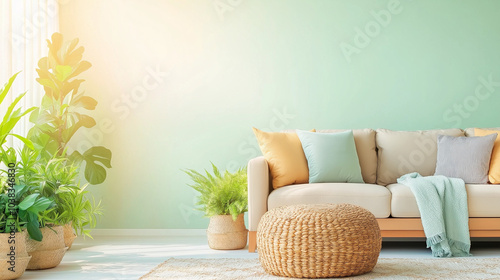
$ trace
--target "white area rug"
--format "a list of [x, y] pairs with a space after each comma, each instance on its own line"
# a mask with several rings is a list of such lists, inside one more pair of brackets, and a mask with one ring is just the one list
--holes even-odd
[[[379, 258], [377, 265], [372, 272], [360, 276], [341, 278], [358, 279], [500, 279], [500, 258], [472, 258], [467, 258], [430, 259]], [[171, 279], [201, 279], [295, 279], [297, 278], [278, 277], [267, 274], [262, 268], [258, 259], [241, 259], [236, 258], [230, 259], [179, 259], [171, 258], [158, 266], [150, 272], [139, 279], [144, 280]]]

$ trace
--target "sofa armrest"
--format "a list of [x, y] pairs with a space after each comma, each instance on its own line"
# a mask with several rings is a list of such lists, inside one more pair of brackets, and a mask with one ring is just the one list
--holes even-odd
[[248, 209], [249, 231], [257, 231], [258, 224], [261, 218], [267, 211], [267, 199], [269, 195], [269, 168], [267, 162], [263, 156], [254, 158], [249, 161], [247, 170], [248, 186]]

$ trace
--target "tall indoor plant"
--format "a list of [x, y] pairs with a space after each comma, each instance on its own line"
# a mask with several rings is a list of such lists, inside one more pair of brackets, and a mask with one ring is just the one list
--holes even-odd
[[96, 217], [102, 214], [99, 203], [95, 203], [93, 196], [86, 189], [86, 185], [81, 185], [78, 177], [80, 168], [84, 162], [84, 176], [89, 183], [94, 185], [103, 183], [106, 178], [106, 168], [111, 168], [111, 151], [103, 146], [93, 146], [82, 152], [75, 150], [68, 152], [74, 135], [82, 128], [91, 128], [96, 125], [96, 120], [87, 113], [96, 108], [98, 102], [80, 89], [80, 85], [85, 81], [78, 76], [90, 68], [91, 64], [83, 59], [84, 48], [78, 45], [78, 38], [65, 42], [61, 33], [54, 33], [48, 43], [49, 52], [47, 56], [40, 59], [36, 70], [39, 76], [37, 80], [43, 87], [45, 92], [40, 107], [30, 114], [30, 121], [35, 124], [28, 134], [28, 139], [32, 141], [35, 148], [38, 152], [37, 156], [39, 164], [36, 171], [45, 176], [39, 190], [43, 195], [53, 198], [57, 205], [54, 209], [46, 212], [42, 218], [53, 223], [65, 225], [66, 246], [70, 247], [74, 236], [71, 227], [77, 233], [89, 236], [90, 228], [95, 227]]
[[94, 146], [81, 153], [75, 149], [71, 154], [67, 154], [70, 141], [75, 134], [81, 127], [90, 128], [96, 125], [95, 119], [87, 114], [87, 111], [94, 110], [98, 102], [93, 98], [80, 91], [80, 86], [84, 80], [77, 77], [92, 66], [89, 62], [82, 59], [84, 50], [82, 46], [78, 47], [78, 38], [74, 39], [68, 42], [63, 42], [63, 36], [59, 33], [53, 33], [52, 41], [48, 41], [49, 52], [47, 56], [40, 59], [36, 70], [39, 76], [36, 81], [43, 86], [45, 93], [43, 97], [41, 106], [31, 114], [30, 121], [34, 123], [34, 127], [28, 132], [28, 137], [40, 152], [40, 157], [47, 160], [57, 157], [64, 157], [69, 159], [68, 163], [78, 165], [85, 161], [85, 178], [91, 184], [101, 184], [106, 179], [106, 168], [111, 168], [111, 151], [103, 146]]
[[211, 249], [240, 249], [246, 247], [248, 230], [245, 228], [243, 215], [248, 210], [247, 191], [247, 176], [246, 169], [240, 169], [233, 173], [226, 171], [222, 174], [217, 167], [212, 163], [212, 168], [213, 174], [205, 170], [204, 174], [191, 169], [183, 171], [189, 175], [193, 183], [188, 185], [200, 193], [197, 204], [201, 207], [197, 209], [204, 212], [207, 217], [210, 217], [210, 222], [207, 231], [208, 243]]

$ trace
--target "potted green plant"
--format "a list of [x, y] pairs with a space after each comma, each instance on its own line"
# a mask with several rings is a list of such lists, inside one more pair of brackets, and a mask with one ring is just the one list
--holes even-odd
[[[34, 107], [24, 111], [20, 108], [16, 108], [17, 104], [26, 93], [22, 93], [8, 107], [4, 115], [0, 124], [0, 162], [4, 163], [6, 169], [0, 171], [0, 279], [15, 279], [21, 276], [27, 267], [31, 257], [28, 255], [26, 247], [26, 228], [31, 238], [41, 240], [42, 236], [38, 222], [38, 214], [53, 205], [52, 201], [36, 194], [29, 194], [29, 186], [19, 184], [16, 175], [16, 169], [17, 163], [14, 150], [11, 148], [4, 150], [3, 145], [6, 141], [7, 137], [11, 135], [21, 140], [28, 146], [33, 147], [32, 143], [24, 137], [14, 134], [10, 134], [12, 130], [22, 117], [35, 109]], [[18, 73], [15, 73], [0, 91], [0, 105], [4, 101]]]
[[30, 120], [35, 126], [28, 132], [28, 137], [33, 143], [36, 149], [40, 151], [40, 158], [49, 160], [55, 157], [70, 159], [67, 163], [79, 166], [85, 161], [85, 178], [91, 184], [101, 184], [106, 179], [106, 168], [111, 168], [111, 151], [103, 146], [94, 146], [81, 153], [75, 149], [71, 154], [67, 154], [68, 148], [72, 138], [82, 127], [91, 128], [96, 125], [95, 119], [87, 114], [87, 111], [96, 109], [97, 101], [93, 98], [80, 91], [80, 86], [84, 80], [77, 77], [92, 66], [89, 61], [82, 60], [84, 50], [82, 46], [78, 47], [78, 38], [64, 43], [61, 33], [53, 33], [52, 41], [48, 41], [49, 55], [40, 59], [36, 70], [39, 76], [36, 81], [43, 86], [45, 93], [40, 107], [31, 113]]
[[[38, 160], [43, 161], [46, 174], [51, 174], [48, 169], [55, 168], [77, 175], [81, 166], [84, 164], [84, 177], [91, 185], [102, 184], [106, 178], [106, 168], [111, 168], [111, 151], [103, 146], [93, 146], [82, 152], [75, 150], [68, 152], [72, 138], [81, 128], [90, 128], [96, 125], [95, 119], [88, 115], [88, 111], [94, 110], [98, 102], [80, 90], [80, 85], [85, 81], [78, 76], [90, 68], [91, 64], [83, 59], [84, 48], [78, 45], [78, 39], [65, 42], [61, 33], [54, 33], [48, 43], [49, 52], [47, 56], [40, 59], [36, 70], [38, 74], [37, 82], [43, 86], [45, 92], [40, 107], [31, 113], [30, 120], [35, 126], [29, 131], [27, 138], [31, 140], [38, 153]], [[66, 222], [64, 227], [67, 247], [70, 247], [76, 233], [89, 236], [90, 228], [95, 227], [96, 216], [101, 215], [100, 205], [89, 200], [90, 194], [85, 190], [86, 185], [81, 186], [75, 176], [74, 181], [61, 185], [51, 185], [50, 180], [46, 181], [45, 191], [51, 196], [51, 189], [57, 193], [56, 203], [59, 207], [47, 214], [46, 219], [56, 219], [60, 222]]]
[[20, 222], [15, 214], [17, 203], [9, 203], [8, 191], [9, 187], [7, 181], [9, 177], [0, 177], [0, 255], [0, 279], [15, 279], [21, 276], [27, 268], [31, 256], [28, 255], [26, 248], [26, 231], [22, 231]]
[[208, 243], [210, 248], [227, 250], [245, 248], [247, 241], [247, 230], [244, 223], [244, 213], [248, 210], [247, 189], [247, 176], [246, 169], [240, 169], [233, 173], [226, 171], [222, 174], [217, 167], [212, 163], [213, 174], [205, 170], [204, 174], [191, 169], [184, 170], [185, 173], [189, 175], [193, 183], [188, 185], [200, 193], [197, 204], [199, 206], [198, 210], [203, 211], [207, 217], [210, 217], [210, 221], [207, 231]]
[[[43, 196], [53, 199], [55, 203], [55, 207], [42, 213], [41, 219], [46, 223], [54, 224], [69, 228], [64, 230], [65, 236], [65, 243], [68, 248], [71, 247], [73, 239], [77, 236], [72, 233], [72, 227], [79, 234], [93, 238], [90, 234], [90, 229], [95, 228], [97, 220], [102, 213], [100, 202], [96, 203], [94, 198], [86, 189], [88, 184], [81, 186], [78, 179], [79, 173], [79, 169], [76, 165], [66, 164], [67, 159], [61, 158], [56, 158], [49, 160], [45, 165], [38, 165], [36, 172], [43, 178], [37, 190]], [[67, 236], [68, 231], [73, 235]]]
[[[25, 228], [26, 228], [30, 238], [34, 240], [42, 240], [42, 233], [39, 227], [38, 219], [38, 215], [45, 210], [53, 206], [53, 202], [49, 199], [38, 195], [36, 193], [28, 195], [30, 187], [25, 185], [19, 185], [9, 181], [12, 177], [2, 177], [0, 184], [0, 256], [8, 256], [9, 260], [1, 261], [0, 279], [14, 279], [20, 277], [27, 268], [31, 258], [27, 250], [27, 240]], [[14, 174], [8, 170], [14, 170], [14, 168], [8, 168], [7, 173]]]
[[17, 169], [18, 164], [11, 164], [16, 161], [12, 159], [12, 154], [8, 153], [14, 149], [10, 148], [8, 151], [4, 151], [2, 158], [2, 162], [9, 167], [7, 170], [1, 170], [2, 176], [4, 183], [0, 188], [0, 233], [8, 233], [10, 225], [15, 224], [15, 229], [19, 231], [24, 228], [26, 228], [30, 238], [37, 241], [41, 241], [43, 237], [40, 230], [39, 216], [45, 211], [54, 208], [55, 204], [53, 200], [42, 195], [34, 190], [32, 185], [27, 184], [18, 178], [8, 176], [13, 175]]
[[[64, 226], [73, 221], [81, 233], [91, 237], [87, 228], [95, 227], [95, 220], [101, 213], [100, 204], [91, 203], [86, 196], [87, 192], [84, 187], [80, 187], [78, 182], [79, 170], [77, 166], [66, 164], [67, 158], [55, 158], [46, 162], [38, 157], [38, 152], [25, 147], [17, 153], [20, 159], [11, 159], [12, 162], [17, 162], [17, 178], [21, 185], [30, 186], [29, 191], [30, 195], [53, 201], [53, 207], [40, 212], [37, 216], [41, 233], [44, 237], [39, 239], [31, 238], [27, 240], [27, 250], [32, 257], [27, 269], [44, 269], [54, 267], [59, 264], [74, 238], [70, 238], [70, 244], [66, 244]], [[11, 147], [6, 155], [16, 156]]]
[[[16, 182], [20, 189], [15, 192], [25, 199], [19, 203], [19, 218], [27, 221], [26, 226], [30, 237], [26, 239], [26, 249], [31, 258], [26, 269], [43, 269], [55, 267], [60, 263], [67, 249], [64, 242], [63, 227], [45, 218], [47, 212], [55, 212], [57, 205], [55, 199], [40, 191], [42, 188], [45, 177], [39, 170], [39, 166], [41, 162], [37, 159], [37, 152], [26, 147], [16, 153], [13, 148], [9, 148], [4, 154], [4, 163], [9, 162], [14, 162], [13, 167], [16, 172]], [[25, 209], [29, 210], [31, 208], [35, 208], [36, 213], [29, 213]], [[38, 201], [47, 203], [50, 207], [40, 207], [45, 205], [39, 203]], [[37, 234], [31, 234], [32, 231]]]

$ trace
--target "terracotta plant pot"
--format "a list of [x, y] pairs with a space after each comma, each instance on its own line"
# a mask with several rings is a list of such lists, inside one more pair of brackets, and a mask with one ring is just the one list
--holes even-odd
[[[31, 256], [28, 255], [26, 248], [26, 232], [24, 231], [22, 232], [17, 232], [13, 238], [8, 238], [12, 235], [9, 233], [4, 233], [0, 234], [0, 279], [15, 279], [21, 277], [25, 271], [28, 265]], [[14, 272], [8, 269], [14, 265]], [[16, 247], [14, 251], [10, 251], [11, 247], [12, 246]], [[9, 263], [12, 261], [14, 263]], [[9, 241], [11, 242], [9, 245]]]
[[60, 264], [65, 253], [68, 248], [65, 246], [64, 239], [64, 230], [62, 226], [54, 226], [51, 228], [47, 227], [41, 228], [43, 238], [40, 242], [28, 238], [27, 241], [26, 246], [28, 254], [32, 256], [27, 268], [29, 270], [34, 270], [52, 268]]
[[245, 247], [247, 243], [247, 237], [248, 231], [245, 226], [244, 221], [244, 215], [240, 214], [235, 222], [230, 215], [220, 215], [211, 217], [207, 232], [208, 243], [209, 247], [213, 249], [224, 250], [228, 250], [241, 249]]
[[74, 241], [77, 236], [74, 232], [72, 226], [72, 222], [68, 223], [63, 226], [64, 232], [64, 242], [66, 247], [68, 247], [68, 251], [70, 249]]

